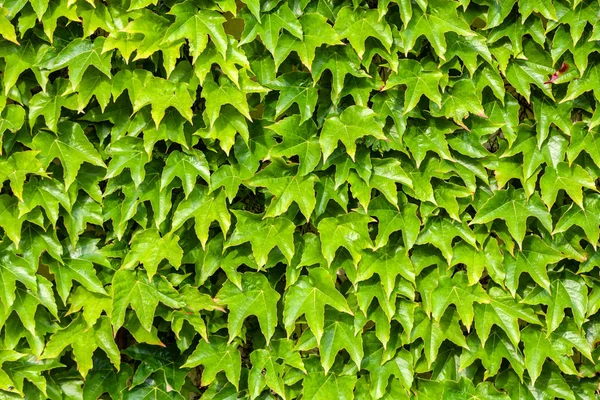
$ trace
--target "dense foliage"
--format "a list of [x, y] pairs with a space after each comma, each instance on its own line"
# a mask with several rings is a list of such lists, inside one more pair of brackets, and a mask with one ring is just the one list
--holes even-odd
[[237, 399], [470, 399], [598, 399], [600, 320], [600, 237], [600, 108], [600, 7], [597, 0], [185, 0], [3, 0], [0, 4], [0, 233], [0, 397], [36, 399]]

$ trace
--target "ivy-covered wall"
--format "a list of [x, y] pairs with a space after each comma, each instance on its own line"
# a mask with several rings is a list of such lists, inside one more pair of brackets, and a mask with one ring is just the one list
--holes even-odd
[[0, 398], [54, 399], [409, 399], [598, 399], [600, 374], [600, 254], [597, 250], [600, 232], [600, 4], [594, 0], [0, 0]]

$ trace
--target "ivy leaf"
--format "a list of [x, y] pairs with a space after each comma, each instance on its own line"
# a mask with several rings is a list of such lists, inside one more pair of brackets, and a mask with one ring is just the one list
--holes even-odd
[[86, 39], [77, 39], [72, 41], [57, 54], [42, 65], [50, 71], [56, 71], [68, 67], [69, 71], [69, 80], [74, 91], [78, 87], [86, 70], [92, 65], [110, 79], [112, 77], [111, 70], [111, 64], [112, 52], [103, 52], [104, 41], [104, 37], [98, 37], [93, 41]]
[[330, 217], [322, 219], [317, 226], [321, 240], [322, 252], [329, 265], [333, 262], [337, 250], [341, 247], [346, 248], [350, 253], [353, 259], [355, 266], [362, 259], [362, 250], [368, 248], [373, 248], [368, 229], [368, 224], [374, 221], [367, 215], [356, 212], [351, 212], [337, 217]]
[[467, 340], [469, 350], [462, 353], [460, 357], [460, 367], [463, 369], [473, 364], [476, 360], [480, 360], [486, 370], [484, 376], [489, 377], [497, 375], [502, 364], [503, 359], [506, 359], [517, 374], [522, 378], [525, 368], [524, 358], [519, 350], [507, 337], [504, 333], [498, 330], [494, 330], [486, 343], [484, 348], [476, 334], [472, 333]]
[[307, 121], [312, 117], [318, 98], [318, 88], [315, 86], [309, 73], [299, 72], [290, 72], [281, 76], [270, 86], [274, 89], [279, 90], [279, 98], [276, 105], [276, 119], [280, 116], [294, 104], [296, 104], [300, 111], [301, 119], [300, 123]]
[[311, 172], [318, 166], [321, 155], [321, 151], [318, 139], [316, 126], [312, 120], [301, 123], [301, 117], [297, 115], [293, 115], [277, 122], [277, 123], [267, 127], [283, 138], [283, 141], [272, 148], [270, 154], [276, 157], [284, 156], [289, 158], [297, 155], [299, 159], [298, 176], [304, 176]]
[[172, 227], [171, 232], [177, 231], [189, 218], [194, 217], [196, 234], [201, 243], [204, 248], [208, 239], [209, 229], [213, 221], [217, 221], [224, 235], [226, 235], [231, 224], [231, 220], [230, 215], [227, 209], [225, 198], [225, 191], [221, 190], [215, 196], [214, 192], [209, 194], [205, 188], [201, 186], [195, 186], [189, 196], [180, 203], [173, 216]]
[[573, 226], [578, 226], [584, 231], [591, 245], [596, 248], [599, 239], [600, 233], [598, 229], [600, 225], [600, 196], [594, 192], [585, 196], [582, 207], [577, 207], [574, 205], [569, 206], [561, 216], [554, 229], [553, 233], [561, 233], [566, 231]]
[[312, 67], [313, 80], [316, 82], [320, 80], [324, 71], [329, 70], [333, 77], [333, 89], [331, 95], [333, 103], [337, 104], [340, 95], [344, 87], [346, 75], [354, 76], [359, 78], [364, 77], [371, 77], [361, 67], [361, 61], [354, 50], [349, 46], [344, 46], [340, 45], [330, 47], [326, 50], [317, 49], [315, 53], [315, 58]]
[[380, 124], [375, 118], [375, 113], [370, 109], [358, 106], [352, 106], [347, 108], [338, 116], [331, 117], [326, 119], [320, 137], [320, 143], [323, 153], [323, 161], [327, 160], [329, 156], [333, 153], [339, 141], [343, 142], [347, 152], [354, 162], [356, 151], [356, 140], [365, 136], [370, 135], [378, 139], [387, 140], [382, 130]]
[[148, 280], [147, 274], [140, 271], [122, 270], [116, 272], [113, 277], [112, 286], [113, 291], [112, 296], [113, 297], [111, 322], [115, 331], [123, 325], [127, 308], [130, 305], [137, 315], [144, 329], [150, 331], [156, 308], [159, 302], [171, 308], [179, 308], [183, 306], [180, 296], [170, 283], [165, 278], [154, 276], [152, 281]]
[[380, 41], [389, 53], [393, 41], [391, 29], [385, 20], [379, 19], [378, 14], [375, 10], [366, 10], [362, 8], [354, 9], [351, 7], [344, 7], [339, 11], [334, 28], [341, 38], [347, 38], [361, 60], [365, 52], [365, 42], [368, 37], [375, 37]]
[[174, 5], [168, 13], [175, 16], [175, 21], [168, 29], [163, 40], [163, 44], [176, 42], [182, 39], [188, 39], [192, 57], [195, 62], [197, 58], [207, 46], [209, 37], [221, 54], [226, 58], [226, 52], [228, 41], [223, 25], [225, 18], [220, 14], [211, 10], [199, 9], [193, 1], [188, 1]]
[[475, 235], [465, 223], [461, 224], [455, 221], [440, 217], [433, 217], [427, 220], [417, 239], [416, 244], [422, 244], [429, 243], [440, 249], [449, 265], [452, 261], [453, 255], [452, 242], [456, 237], [460, 237], [473, 247], [478, 248], [476, 241]]
[[241, 284], [241, 288], [227, 280], [217, 295], [217, 303], [227, 306], [230, 311], [228, 318], [229, 343], [231, 343], [240, 332], [244, 321], [249, 315], [256, 315], [267, 342], [269, 343], [275, 331], [277, 324], [277, 305], [280, 295], [273, 289], [265, 276], [258, 273], [248, 272], [242, 275]]
[[558, 262], [564, 258], [563, 254], [554, 248], [549, 246], [536, 235], [530, 235], [525, 238], [520, 249], [516, 251], [515, 258], [511, 257], [505, 258], [506, 279], [506, 283], [509, 290], [514, 295], [518, 286], [520, 276], [523, 272], [527, 272], [534, 280], [538, 284], [550, 293], [550, 281], [548, 277], [547, 265]]
[[58, 79], [49, 86], [47, 91], [38, 93], [31, 98], [30, 103], [29, 116], [28, 120], [30, 125], [33, 126], [40, 115], [44, 116], [46, 126], [53, 132], [57, 132], [61, 109], [65, 108], [73, 110], [77, 109], [77, 99], [75, 95], [71, 94], [67, 94], [67, 81], [63, 79]]
[[414, 327], [410, 335], [413, 341], [420, 338], [422, 339], [424, 346], [424, 352], [429, 367], [437, 357], [442, 342], [447, 339], [460, 346], [467, 348], [467, 344], [464, 337], [459, 324], [460, 319], [455, 309], [449, 308], [442, 316], [438, 323], [428, 318], [421, 308], [415, 310], [415, 318]]
[[204, 156], [201, 152], [193, 151], [189, 154], [173, 151], [167, 159], [166, 164], [161, 176], [160, 190], [163, 191], [172, 181], [175, 177], [179, 177], [183, 185], [183, 188], [187, 199], [194, 188], [198, 176], [202, 177], [208, 184], [210, 181], [210, 173], [208, 164]]
[[492, 221], [496, 219], [504, 219], [511, 235], [521, 247], [524, 239], [527, 225], [527, 218], [534, 217], [538, 219], [547, 230], [552, 231], [552, 220], [550, 215], [537, 194], [527, 199], [523, 190], [510, 188], [509, 189], [495, 191], [493, 196], [479, 209], [475, 217], [469, 224], [484, 224]]
[[337, 33], [332, 26], [327, 23], [327, 18], [317, 13], [305, 13], [300, 16], [299, 21], [302, 27], [302, 39], [298, 38], [293, 35], [285, 34], [279, 37], [278, 44], [275, 50], [274, 56], [277, 68], [293, 50], [296, 52], [302, 62], [310, 71], [315, 57], [315, 50], [324, 44], [331, 45], [342, 44]]
[[234, 231], [224, 247], [225, 249], [242, 244], [247, 242], [251, 243], [254, 256], [259, 267], [264, 266], [272, 249], [276, 246], [282, 252], [289, 264], [294, 254], [294, 248], [293, 233], [295, 229], [295, 225], [288, 219], [284, 217], [268, 218], [259, 214], [255, 214], [244, 211], [238, 211], [232, 210], [237, 220]]
[[448, 3], [438, 0], [428, 2], [426, 9], [416, 8], [413, 15], [402, 34], [405, 48], [410, 50], [414, 47], [417, 40], [422, 35], [426, 36], [440, 58], [445, 59], [446, 46], [446, 42], [444, 34], [448, 32], [453, 32], [466, 37], [475, 36], [466, 22], [457, 15], [456, 9], [460, 3]]
[[422, 64], [417, 61], [408, 59], [400, 59], [398, 72], [392, 74], [387, 81], [384, 88], [387, 90], [399, 85], [406, 85], [404, 109], [404, 114], [406, 114], [414, 109], [423, 95], [424, 95], [436, 104], [441, 107], [442, 96], [439, 89], [440, 83], [443, 77], [443, 73], [438, 70], [428, 70], [424, 68]]
[[393, 247], [389, 245], [371, 252], [365, 251], [358, 265], [356, 281], [359, 282], [369, 279], [374, 273], [378, 275], [387, 297], [389, 298], [396, 286], [396, 280], [399, 275], [411, 282], [414, 282], [415, 278], [414, 268], [411, 261], [406, 254], [406, 250], [399, 246]]
[[575, 348], [585, 356], [589, 358], [590, 354], [589, 345], [579, 334], [576, 328], [572, 323], [567, 322], [562, 326], [551, 334], [547, 334], [539, 327], [531, 325], [522, 330], [521, 334], [524, 345], [525, 362], [527, 370], [534, 385], [541, 373], [544, 362], [548, 358], [552, 359], [556, 364], [564, 373], [576, 375], [578, 374], [572, 359], [564, 356], [573, 354], [573, 348]]
[[565, 316], [565, 309], [570, 308], [573, 316], [573, 320], [580, 330], [584, 322], [587, 308], [587, 304], [588, 288], [580, 277], [571, 273], [567, 273], [560, 275], [554, 275], [551, 280], [549, 293], [544, 289], [540, 287], [536, 288], [521, 301], [526, 304], [544, 304], [548, 306], [546, 313], [546, 317], [547, 333], [549, 334], [555, 331], [559, 327]]
[[63, 166], [64, 170], [64, 180], [66, 191], [74, 183], [82, 164], [87, 163], [97, 166], [107, 168], [100, 155], [90, 142], [80, 125], [73, 123], [64, 122], [58, 126], [59, 132], [57, 136], [41, 131], [33, 138], [33, 146], [40, 151], [39, 158], [42, 164], [47, 167], [54, 159], [58, 158]]
[[340, 311], [351, 315], [353, 314], [342, 294], [338, 292], [330, 275], [324, 268], [317, 268], [309, 271], [308, 276], [301, 276], [298, 281], [287, 290], [284, 301], [283, 322], [288, 335], [289, 336], [293, 330], [297, 319], [304, 314], [309, 327], [314, 335], [319, 346], [325, 330], [324, 310], [325, 305], [329, 305]]
[[342, 375], [335, 373], [326, 374], [322, 369], [316, 357], [311, 357], [304, 362], [307, 367], [307, 373], [302, 390], [303, 397], [307, 399], [322, 400], [330, 398], [337, 398], [341, 400], [351, 400], [354, 396], [354, 388], [356, 384], [357, 378], [354, 374], [350, 375]]
[[109, 356], [111, 362], [118, 370], [120, 365], [120, 353], [114, 341], [109, 318], [103, 315], [90, 329], [82, 317], [75, 319], [70, 325], [51, 336], [41, 357], [42, 359], [47, 358], [55, 358], [59, 356], [64, 348], [68, 346], [72, 346], [74, 355], [81, 375], [85, 378], [92, 367], [92, 356], [95, 350], [99, 347]]
[[275, 54], [278, 44], [281, 32], [284, 29], [291, 34], [302, 41], [303, 35], [302, 26], [292, 11], [287, 4], [283, 4], [275, 12], [265, 13], [258, 19], [259, 23], [256, 23], [255, 18], [248, 13], [242, 14], [245, 22], [245, 25], [240, 44], [244, 44], [252, 42], [259, 34], [264, 45], [271, 54]]
[[450, 304], [454, 304], [462, 322], [463, 322], [469, 331], [474, 317], [473, 303], [485, 304], [490, 302], [490, 298], [482, 287], [477, 283], [469, 287], [466, 274], [462, 271], [459, 271], [451, 277], [447, 276], [441, 277], [432, 295], [432, 316], [438, 322]]
[[133, 109], [133, 113], [137, 112], [147, 105], [151, 105], [151, 115], [157, 129], [164, 116], [166, 109], [173, 106], [185, 119], [191, 122], [192, 118], [192, 112], [191, 108], [194, 101], [191, 96], [186, 83], [175, 83], [168, 80], [153, 76], [149, 71], [137, 69], [132, 72], [128, 70], [122, 70], [114, 76], [112, 93], [114, 98], [118, 98], [123, 91], [127, 90]]
[[587, 92], [593, 89], [595, 98], [600, 101], [600, 91], [597, 91], [596, 87], [593, 83], [600, 77], [600, 64], [597, 63], [587, 68], [580, 79], [573, 80], [569, 85], [567, 92], [564, 98], [560, 101], [561, 103], [573, 100], [578, 97]]
[[247, 182], [250, 186], [261, 187], [266, 187], [273, 197], [265, 213], [265, 218], [276, 217], [286, 212], [290, 206], [292, 202], [296, 202], [308, 222], [316, 204], [316, 200], [314, 194], [314, 183], [317, 179], [316, 175], [311, 175], [303, 177], [298, 175], [298, 167], [294, 165], [290, 165], [280, 158], [273, 158], [270, 164], [255, 175]]
[[137, 187], [144, 181], [145, 175], [145, 165], [149, 162], [149, 158], [145, 150], [141, 139], [132, 137], [124, 137], [108, 146], [107, 151], [112, 157], [106, 173], [105, 179], [113, 178], [121, 174], [124, 169], [128, 168], [134, 183]]
[[110, 266], [109, 262], [101, 256], [96, 256], [93, 252], [97, 251], [96, 243], [88, 239], [83, 239], [75, 246], [64, 246], [64, 253], [60, 261], [53, 259], [46, 262], [49, 266], [49, 270], [55, 277], [57, 290], [61, 298], [65, 304], [73, 286], [73, 279], [81, 284], [89, 291], [100, 294], [107, 294], [101, 282], [98, 278], [93, 265], [94, 263], [106, 266]]
[[163, 259], [167, 259], [171, 265], [177, 268], [181, 265], [181, 260], [183, 256], [183, 251], [178, 243], [179, 237], [173, 234], [168, 234], [161, 237], [157, 229], [146, 229], [134, 235], [131, 244], [131, 248], [123, 260], [122, 269], [134, 269], [139, 263], [143, 264], [144, 268], [148, 274], [148, 278], [150, 282], [157, 271], [158, 266]]
[[229, 344], [226, 338], [219, 336], [213, 336], [210, 343], [201, 340], [194, 351], [188, 358], [186, 362], [182, 367], [185, 368], [192, 368], [202, 364], [204, 368], [201, 380], [201, 385], [204, 386], [211, 384], [215, 379], [218, 372], [224, 371], [227, 378], [236, 388], [238, 388], [241, 372], [241, 356], [236, 344]]
[[474, 305], [475, 311], [474, 315], [476, 332], [481, 342], [481, 348], [485, 346], [494, 325], [496, 325], [502, 329], [515, 347], [518, 347], [520, 340], [519, 320], [525, 321], [531, 324], [539, 324], [538, 318], [531, 308], [527, 307], [510, 296], [497, 286], [492, 286], [487, 290], [490, 301], [487, 303], [478, 303]]
[[542, 195], [542, 199], [549, 209], [554, 205], [557, 195], [559, 190], [564, 190], [576, 204], [583, 208], [583, 199], [582, 186], [596, 191], [596, 186], [593, 178], [583, 168], [578, 165], [573, 165], [569, 166], [567, 163], [561, 162], [554, 168], [551, 166], [546, 166], [544, 174], [540, 180], [540, 186]]
[[10, 186], [15, 196], [22, 201], [23, 197], [24, 183], [28, 174], [35, 174], [43, 177], [47, 177], [42, 164], [37, 157], [40, 152], [32, 150], [28, 151], [17, 152], [13, 154], [5, 160], [0, 160], [0, 182], [5, 182], [6, 180], [10, 180]]

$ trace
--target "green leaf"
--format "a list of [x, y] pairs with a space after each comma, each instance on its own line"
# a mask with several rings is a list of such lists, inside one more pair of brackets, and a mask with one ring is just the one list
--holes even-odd
[[225, 18], [220, 14], [211, 10], [199, 9], [193, 1], [188, 1], [174, 5], [168, 13], [175, 16], [175, 21], [168, 29], [163, 40], [163, 44], [176, 42], [182, 39], [188, 40], [190, 48], [190, 52], [195, 62], [198, 56], [207, 46], [209, 37], [221, 54], [225, 57], [228, 41], [223, 25]]
[[86, 323], [82, 317], [77, 318], [65, 328], [52, 335], [46, 346], [41, 358], [57, 358], [67, 346], [71, 346], [81, 375], [85, 378], [92, 367], [92, 356], [95, 350], [99, 347], [108, 355], [112, 363], [118, 370], [120, 365], [120, 354], [116, 344], [115, 344], [109, 318], [105, 316], [99, 319], [94, 326], [90, 328]]
[[258, 273], [248, 272], [242, 275], [241, 288], [228, 281], [223, 286], [217, 295], [217, 301], [219, 304], [226, 305], [230, 312], [228, 318], [229, 343], [231, 343], [240, 332], [244, 321], [248, 316], [253, 315], [257, 317], [268, 344], [274, 333], [277, 323], [277, 303], [280, 296], [271, 286], [265, 276]]
[[282, 252], [289, 264], [294, 254], [294, 248], [293, 233], [295, 229], [295, 225], [288, 219], [284, 217], [269, 218], [244, 211], [232, 211], [237, 220], [234, 231], [224, 247], [225, 249], [242, 244], [247, 242], [251, 243], [254, 256], [259, 267], [264, 266], [272, 249], [276, 247]]
[[267, 167], [263, 169], [246, 182], [248, 185], [256, 187], [266, 187], [273, 196], [273, 198], [266, 210], [264, 218], [276, 217], [286, 212], [289, 208], [292, 202], [296, 203], [308, 222], [316, 205], [316, 200], [314, 194], [314, 183], [317, 179], [316, 175], [300, 176], [296, 165], [289, 164], [280, 158], [274, 158]]
[[177, 268], [181, 265], [181, 260], [183, 256], [183, 251], [179, 245], [179, 236], [172, 234], [168, 234], [161, 237], [157, 229], [148, 229], [135, 234], [131, 242], [131, 248], [123, 260], [121, 267], [123, 269], [134, 269], [139, 263], [143, 264], [144, 268], [148, 274], [148, 279], [151, 281], [157, 270], [160, 263], [163, 259], [167, 259], [171, 265]]
[[423, 95], [430, 99], [434, 103], [441, 107], [442, 97], [439, 89], [440, 83], [443, 77], [443, 73], [439, 70], [429, 70], [424, 68], [422, 64], [417, 61], [408, 59], [400, 59], [398, 72], [392, 74], [387, 81], [385, 85], [386, 90], [399, 85], [406, 85], [407, 88], [405, 93], [404, 114], [406, 114], [415, 108]]
[[355, 266], [361, 260], [362, 254], [362, 249], [373, 248], [368, 229], [368, 224], [374, 221], [367, 215], [356, 212], [352, 212], [336, 217], [330, 217], [322, 219], [317, 226], [321, 240], [323, 255], [329, 265], [333, 262], [337, 250], [342, 246], [349, 251], [353, 259]]
[[288, 337], [294, 329], [295, 321], [304, 314], [308, 325], [315, 337], [319, 346], [324, 335], [325, 325], [324, 314], [325, 306], [329, 305], [342, 312], [353, 314], [342, 294], [338, 292], [330, 275], [324, 268], [317, 268], [309, 271], [308, 276], [301, 276], [297, 282], [287, 290], [284, 302], [283, 321]]
[[43, 165], [47, 167], [56, 157], [60, 160], [64, 170], [65, 189], [67, 189], [74, 183], [82, 164], [87, 163], [101, 167], [106, 167], [106, 166], [100, 155], [90, 142], [80, 125], [66, 122], [58, 125], [59, 131], [57, 136], [42, 131], [35, 136], [33, 140], [33, 145], [40, 153], [38, 157]]
[[346, 109], [338, 116], [327, 118], [322, 129], [320, 137], [320, 143], [323, 153], [323, 160], [327, 160], [334, 151], [340, 140], [344, 145], [347, 152], [354, 162], [356, 151], [356, 140], [365, 136], [370, 135], [378, 139], [387, 140], [383, 132], [379, 123], [375, 118], [375, 114], [372, 110], [358, 106], [351, 106]]
[[549, 209], [554, 205], [557, 195], [559, 190], [564, 190], [576, 204], [583, 208], [583, 197], [582, 188], [585, 187], [589, 189], [596, 190], [596, 186], [593, 177], [581, 167], [576, 164], [571, 166], [563, 162], [558, 164], [555, 169], [551, 166], [546, 166], [544, 174], [540, 180], [540, 186], [542, 195], [542, 199]]
[[365, 52], [365, 42], [368, 37], [373, 37], [378, 39], [389, 53], [393, 41], [391, 29], [385, 21], [380, 19], [375, 10], [355, 9], [348, 7], [344, 7], [339, 11], [334, 28], [341, 38], [347, 38], [361, 60]]
[[210, 343], [201, 340], [195, 350], [188, 358], [186, 362], [182, 367], [185, 368], [192, 368], [199, 365], [204, 366], [200, 385], [205, 386], [210, 384], [215, 380], [217, 373], [224, 371], [227, 378], [237, 389], [239, 387], [239, 383], [241, 372], [241, 356], [236, 344], [229, 344], [226, 338], [218, 336], [213, 336]]
[[195, 186], [187, 198], [182, 201], [179, 205], [173, 216], [172, 225], [172, 232], [176, 231], [190, 218], [194, 217], [196, 234], [201, 243], [204, 248], [208, 239], [209, 230], [213, 221], [218, 221], [224, 236], [226, 235], [231, 224], [231, 219], [226, 205], [225, 196], [225, 191], [221, 190], [215, 196], [215, 192], [209, 193], [203, 186]]
[[510, 188], [509, 189], [495, 191], [494, 195], [484, 204], [483, 204], [470, 224], [484, 224], [492, 221], [496, 219], [504, 219], [511, 235], [521, 247], [526, 232], [527, 224], [527, 218], [534, 217], [538, 219], [547, 230], [552, 231], [552, 220], [550, 215], [543, 205], [539, 197], [535, 195], [527, 199], [523, 190]]
[[179, 308], [183, 306], [180, 296], [170, 283], [163, 278], [155, 276], [152, 281], [148, 280], [147, 274], [140, 271], [118, 270], [113, 277], [112, 287], [113, 291], [112, 296], [113, 297], [111, 322], [115, 331], [123, 325], [127, 308], [130, 305], [137, 315], [143, 327], [148, 331], [151, 329], [155, 311], [158, 304], [162, 303], [171, 308]]
[[84, 74], [90, 66], [94, 67], [110, 79], [112, 77], [111, 70], [111, 64], [112, 52], [103, 52], [104, 41], [104, 37], [97, 37], [94, 41], [83, 39], [77, 39], [72, 41], [57, 54], [42, 65], [50, 71], [56, 71], [68, 67], [69, 71], [69, 80], [73, 89], [78, 88]]
[[460, 3], [450, 3], [440, 0], [428, 1], [426, 8], [415, 8], [415, 12], [402, 33], [405, 49], [412, 49], [420, 36], [424, 35], [434, 48], [436, 53], [440, 58], [445, 59], [445, 54], [447, 45], [444, 34], [448, 32], [454, 32], [462, 36], [469, 37], [476, 35], [471, 30], [468, 23], [457, 15], [456, 9]]
[[312, 120], [301, 123], [301, 117], [297, 115], [293, 115], [277, 122], [277, 123], [267, 127], [283, 138], [282, 142], [278, 144], [270, 150], [270, 154], [276, 157], [283, 156], [289, 158], [297, 155], [299, 159], [298, 175], [304, 176], [311, 172], [318, 166], [321, 156], [321, 150], [318, 139], [316, 126]]

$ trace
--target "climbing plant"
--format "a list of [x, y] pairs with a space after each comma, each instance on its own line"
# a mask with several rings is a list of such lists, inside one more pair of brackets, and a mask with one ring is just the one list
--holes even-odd
[[0, 13], [0, 397], [35, 399], [545, 399], [597, 399], [600, 395], [600, 253], [598, 249], [600, 230], [600, 6], [597, 0], [1, 0]]

